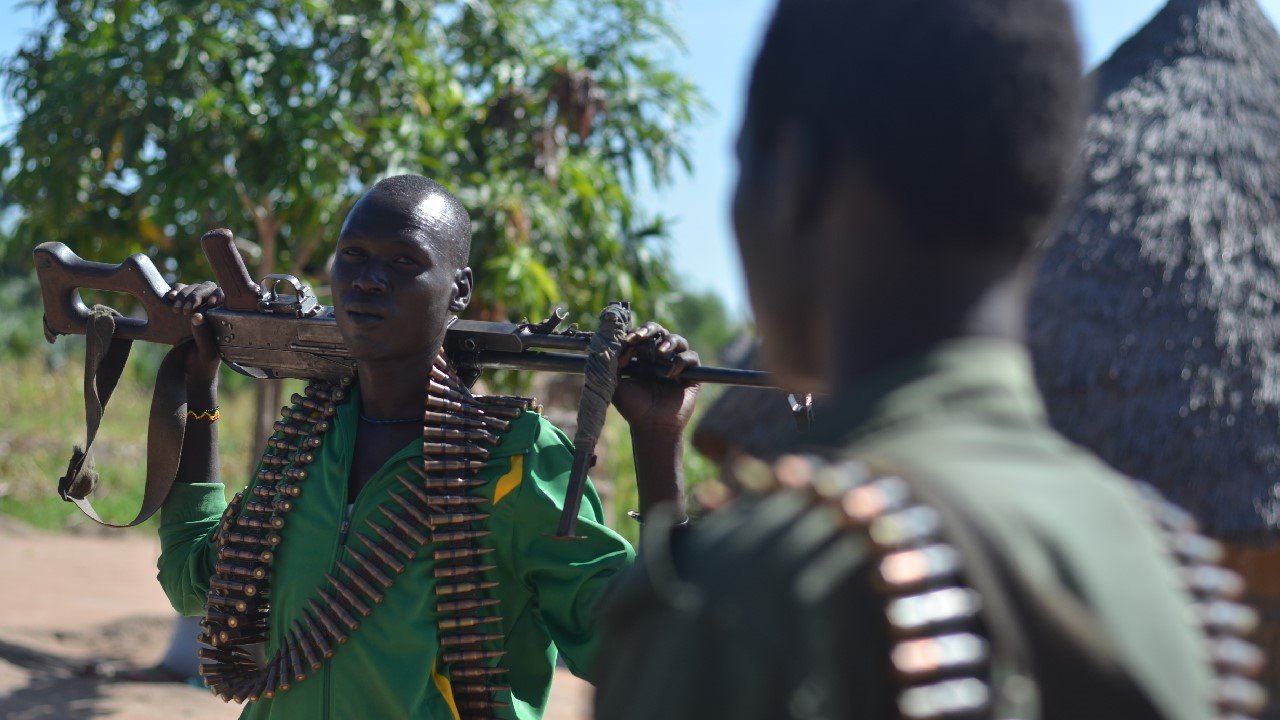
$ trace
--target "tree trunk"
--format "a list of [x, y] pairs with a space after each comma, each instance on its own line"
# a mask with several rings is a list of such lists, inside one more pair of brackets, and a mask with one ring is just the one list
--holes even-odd
[[253, 428], [253, 443], [247, 470], [248, 476], [251, 480], [266, 447], [266, 441], [273, 432], [273, 424], [278, 417], [281, 405], [282, 383], [278, 380], [262, 380], [254, 382], [255, 396], [255, 418]]
[[[273, 432], [273, 426], [282, 405], [282, 383], [278, 380], [262, 380], [255, 382], [254, 421], [251, 442], [252, 450], [249, 457], [248, 477], [252, 479], [261, 458], [266, 449], [266, 441]], [[274, 272], [279, 224], [273, 214], [262, 210], [254, 215], [261, 251], [258, 267], [258, 280]]]

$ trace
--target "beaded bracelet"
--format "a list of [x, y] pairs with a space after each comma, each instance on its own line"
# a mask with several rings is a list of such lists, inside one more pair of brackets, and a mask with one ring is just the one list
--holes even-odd
[[221, 417], [219, 407], [215, 406], [212, 411], [201, 411], [187, 410], [187, 418], [190, 420], [213, 422], [219, 421]]

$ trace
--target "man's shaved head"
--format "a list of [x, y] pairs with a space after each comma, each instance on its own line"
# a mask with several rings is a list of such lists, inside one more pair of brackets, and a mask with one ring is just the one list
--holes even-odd
[[469, 261], [471, 234], [471, 223], [469, 215], [458, 199], [437, 182], [419, 175], [407, 174], [389, 177], [380, 181], [360, 198], [349, 214], [343, 228], [344, 233], [356, 223], [386, 227], [393, 224], [406, 225], [418, 231], [428, 243], [457, 268], [466, 267]]
[[337, 243], [331, 283], [337, 324], [351, 355], [362, 363], [409, 358], [428, 367], [439, 347], [451, 316], [464, 311], [472, 298], [473, 274], [468, 266], [471, 231], [469, 215], [456, 198], [435, 181], [416, 175], [401, 175], [382, 180], [362, 196], [348, 214]]

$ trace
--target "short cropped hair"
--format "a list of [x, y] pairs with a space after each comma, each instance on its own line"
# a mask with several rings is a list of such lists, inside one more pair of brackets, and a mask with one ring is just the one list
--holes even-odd
[[374, 185], [367, 194], [376, 193], [391, 200], [395, 206], [410, 209], [416, 208], [425, 200], [432, 198], [440, 204], [433, 218], [434, 228], [451, 246], [450, 259], [460, 268], [468, 265], [471, 243], [471, 223], [469, 214], [460, 201], [443, 186], [435, 181], [420, 175], [404, 174], [385, 178]]
[[745, 142], [755, 151], [766, 153], [780, 131], [791, 125], [812, 142], [805, 149], [814, 185], [808, 189], [820, 194], [843, 168], [860, 167], [898, 206], [913, 232], [945, 242], [959, 241], [1019, 255], [1046, 230], [1072, 183], [1087, 92], [1071, 12], [1062, 0], [780, 0], [765, 36], [750, 82]]

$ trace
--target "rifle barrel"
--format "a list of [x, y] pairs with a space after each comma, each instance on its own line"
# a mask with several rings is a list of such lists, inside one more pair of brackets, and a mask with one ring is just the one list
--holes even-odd
[[[527, 351], [519, 354], [487, 351], [481, 351], [473, 353], [457, 355], [454, 359], [460, 365], [484, 368], [545, 371], [572, 374], [583, 374], [586, 362], [586, 356], [567, 353]], [[692, 382], [778, 389], [774, 379], [769, 373], [759, 371], [709, 366], [699, 366], [685, 370], [680, 376], [681, 379]], [[662, 377], [664, 368], [635, 360], [622, 371], [623, 377]]]
[[526, 347], [550, 350], [566, 350], [580, 352], [586, 352], [591, 340], [591, 335], [573, 335], [553, 334], [528, 333], [521, 335]]

